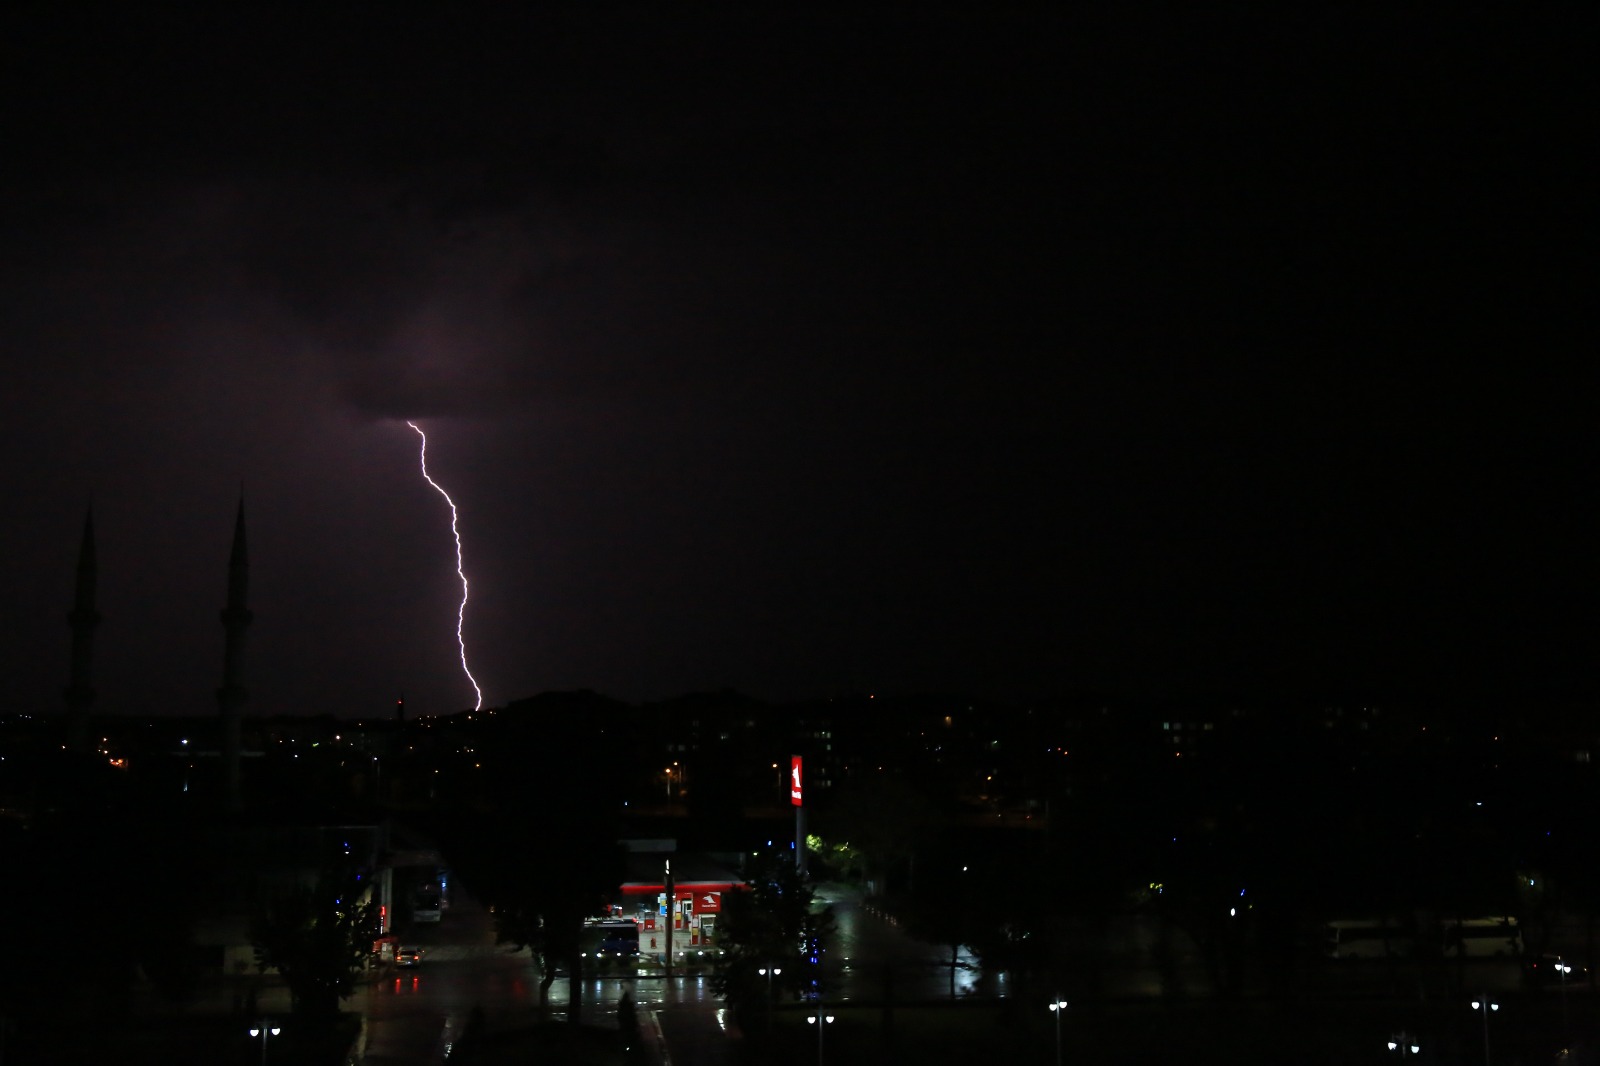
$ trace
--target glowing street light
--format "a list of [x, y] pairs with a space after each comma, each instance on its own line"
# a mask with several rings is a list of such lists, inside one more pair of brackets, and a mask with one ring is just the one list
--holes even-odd
[[1401, 1032], [1387, 1042], [1387, 1048], [1392, 1052], [1398, 1052], [1402, 1059], [1408, 1055], [1415, 1056], [1420, 1053], [1420, 1046], [1413, 1035], [1405, 1032]]
[[807, 1016], [807, 1023], [817, 1025], [818, 1039], [818, 1066], [822, 1066], [824, 1051], [823, 1036], [826, 1024], [832, 1024], [835, 1020], [834, 1015], [821, 1015], [819, 1005], [819, 1014]]
[[263, 1019], [259, 1026], [248, 1030], [249, 1034], [252, 1038], [261, 1037], [261, 1061], [264, 1066], [267, 1061], [267, 1046], [269, 1037], [275, 1037], [281, 1034], [281, 1027], [274, 1025], [269, 1025], [268, 1019]]
[[1485, 1055], [1485, 1066], [1491, 1066], [1491, 1055], [1488, 1018], [1491, 1012], [1497, 1012], [1500, 1006], [1485, 995], [1471, 1001], [1471, 1008], [1482, 1013]]
[[1563, 1044], [1570, 1044], [1570, 1031], [1567, 995], [1567, 979], [1574, 969], [1571, 965], [1565, 963], [1562, 955], [1557, 955], [1554, 963], [1554, 967], [1559, 976], [1561, 995], [1563, 1023]]
[[773, 1003], [773, 978], [782, 973], [781, 968], [775, 966], [771, 967], [762, 967], [758, 969], [758, 973], [766, 977], [768, 986], [767, 1013], [768, 1030], [770, 1035], [772, 1025]]
[[1048, 1009], [1055, 1015], [1055, 1023], [1056, 1051], [1055, 1058], [1056, 1066], [1060, 1066], [1062, 1059], [1061, 1028], [1061, 1019], [1068, 1005], [1067, 1001], [1057, 998], [1048, 1004]]

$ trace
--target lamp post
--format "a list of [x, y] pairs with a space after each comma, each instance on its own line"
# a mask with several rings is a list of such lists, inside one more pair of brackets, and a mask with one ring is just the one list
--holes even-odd
[[1055, 1058], [1056, 1066], [1061, 1066], [1062, 1058], [1061, 1029], [1061, 1018], [1068, 1006], [1068, 1002], [1057, 997], [1048, 1005], [1049, 1009], [1055, 1016]]
[[269, 1037], [277, 1037], [281, 1032], [281, 1026], [271, 1025], [267, 1019], [263, 1019], [259, 1026], [247, 1030], [252, 1038], [259, 1036], [261, 1041], [261, 1063], [265, 1066], [267, 1059], [267, 1047]]
[[781, 973], [781, 968], [774, 966], [758, 968], [758, 973], [766, 977], [768, 986], [767, 1009], [767, 1028], [770, 1035], [772, 1026], [773, 1004], [773, 978]]
[[1412, 1034], [1402, 1031], [1387, 1042], [1387, 1048], [1392, 1052], [1398, 1052], [1402, 1059], [1408, 1055], [1414, 1056], [1420, 1054], [1420, 1046]]
[[1485, 1056], [1485, 1066], [1491, 1066], [1491, 1054], [1488, 1017], [1491, 1012], [1498, 1012], [1499, 1004], [1490, 1000], [1487, 996], [1483, 995], [1471, 1002], [1471, 1008], [1482, 1013]]
[[807, 1016], [808, 1023], [817, 1025], [818, 1037], [818, 1066], [823, 1066], [823, 1060], [824, 1051], [823, 1036], [825, 1025], [833, 1023], [835, 1019], [833, 1015], [822, 1015], [819, 1003], [818, 1014]]
[[1573, 968], [1565, 963], [1562, 955], [1556, 955], [1555, 967], [1558, 973], [1560, 983], [1563, 1021], [1563, 1043], [1570, 1046], [1570, 1033], [1567, 994], [1567, 979]]

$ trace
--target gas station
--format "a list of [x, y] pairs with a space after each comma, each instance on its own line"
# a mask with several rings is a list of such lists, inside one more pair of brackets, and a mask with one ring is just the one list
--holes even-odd
[[626, 841], [628, 878], [620, 887], [621, 899], [615, 917], [637, 921], [639, 928], [639, 948], [641, 956], [654, 956], [666, 963], [669, 942], [674, 960], [716, 946], [716, 925], [721, 913], [724, 894], [744, 887], [744, 883], [731, 867], [732, 856], [677, 852], [674, 840]]
[[[676, 839], [622, 839], [627, 873], [606, 920], [612, 922], [632, 921], [637, 924], [639, 962], [654, 962], [668, 967], [701, 962], [718, 949], [718, 927], [727, 893], [747, 888], [738, 870], [742, 867], [741, 852], [679, 851]], [[800, 872], [805, 873], [805, 812], [802, 789], [802, 759], [797, 755], [791, 759], [788, 793], [795, 815], [794, 851]]]

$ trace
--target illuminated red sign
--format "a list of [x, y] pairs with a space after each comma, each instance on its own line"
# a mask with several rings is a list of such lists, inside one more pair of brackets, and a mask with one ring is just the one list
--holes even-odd
[[791, 781], [790, 788], [791, 804], [795, 806], [802, 806], [802, 758], [797, 755], [791, 758]]
[[721, 893], [700, 892], [696, 894], [694, 906], [695, 914], [719, 914], [721, 909], [720, 905]]

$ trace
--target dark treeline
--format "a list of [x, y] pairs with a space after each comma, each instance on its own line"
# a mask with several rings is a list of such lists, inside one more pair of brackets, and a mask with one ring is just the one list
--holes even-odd
[[[1597, 789], [1585, 737], [1529, 719], [1450, 721], [1364, 705], [1268, 717], [1225, 706], [1128, 727], [1093, 713], [1039, 725], [1021, 757], [991, 759], [966, 769], [966, 788], [953, 787], [952, 775], [901, 768], [851, 777], [818, 819], [822, 831], [864, 853], [835, 857], [915, 918], [931, 939], [962, 939], [996, 962], [1092, 997], [1108, 948], [1100, 934], [1116, 916], [1144, 915], [1164, 930], [1179, 930], [1200, 949], [1218, 993], [1238, 996], [1248, 984], [1288, 990], [1320, 951], [1319, 926], [1333, 918], [1388, 917], [1418, 938], [1420, 954], [1438, 953], [1437, 928], [1452, 919], [1502, 915], [1519, 918], [1530, 954], [1545, 950], [1558, 916], [1585, 924], [1585, 955], [1594, 957], [1595, 838], [1589, 817]], [[1001, 776], [1024, 781], [1020, 787], [994, 785]]]

